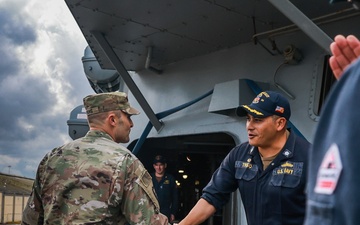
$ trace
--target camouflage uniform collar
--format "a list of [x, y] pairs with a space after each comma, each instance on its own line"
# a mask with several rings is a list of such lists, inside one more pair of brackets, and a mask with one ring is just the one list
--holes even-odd
[[111, 136], [107, 133], [103, 131], [99, 130], [89, 130], [85, 137], [94, 137], [101, 138], [101, 137], [114, 141]]

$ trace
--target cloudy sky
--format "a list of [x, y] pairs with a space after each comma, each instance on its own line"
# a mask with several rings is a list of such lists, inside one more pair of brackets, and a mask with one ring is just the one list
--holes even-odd
[[69, 10], [63, 0], [0, 0], [0, 113], [0, 172], [34, 178], [37, 166], [42, 157], [53, 148], [71, 140], [69, 136], [67, 123], [72, 109], [81, 104], [83, 96], [94, 93], [87, 81], [83, 69], [81, 59], [87, 44]]

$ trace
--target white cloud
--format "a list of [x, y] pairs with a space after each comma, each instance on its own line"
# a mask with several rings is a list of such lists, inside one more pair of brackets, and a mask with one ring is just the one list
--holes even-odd
[[[18, 158], [13, 157], [5, 155], [1, 155], [0, 158], [0, 166], [1, 164], [0, 168], [3, 167], [7, 167], [13, 165], [15, 165], [20, 162], [20, 159]], [[4, 170], [4, 169], [5, 168], [1, 169]]]
[[66, 5], [65, 1], [53, 0], [44, 1], [38, 0], [0, 0], [0, 41], [0, 53], [4, 58], [0, 63], [0, 104], [2, 108], [0, 120], [0, 158], [6, 161], [0, 161], [0, 168], [11, 165], [12, 174], [34, 177], [37, 165], [46, 152], [70, 140], [66, 122], [72, 109], [81, 104], [84, 96], [93, 92], [84, 74], [81, 59], [85, 48], [87, 44], [80, 30]]

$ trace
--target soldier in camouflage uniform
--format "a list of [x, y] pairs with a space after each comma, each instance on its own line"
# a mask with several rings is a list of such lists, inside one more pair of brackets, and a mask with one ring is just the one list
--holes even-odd
[[117, 224], [168, 225], [167, 217], [159, 212], [159, 205], [154, 192], [151, 177], [142, 164], [129, 150], [117, 143], [128, 143], [130, 130], [133, 125], [130, 116], [140, 113], [130, 106], [126, 94], [121, 92], [114, 92], [91, 95], [84, 98], [84, 105], [87, 113], [90, 130], [84, 137], [54, 149], [43, 158], [39, 165], [31, 196], [23, 213], [22, 224]]

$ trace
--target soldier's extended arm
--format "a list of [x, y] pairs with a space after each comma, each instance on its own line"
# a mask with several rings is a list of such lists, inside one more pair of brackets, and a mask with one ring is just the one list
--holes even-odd
[[138, 224], [161, 225], [168, 225], [168, 220], [166, 216], [160, 213], [159, 204], [154, 193], [154, 191], [151, 176], [146, 170], [138, 159], [129, 164], [125, 172], [126, 173], [125, 177], [126, 179], [124, 183], [122, 188], [124, 188], [122, 203], [122, 211], [125, 216], [127, 220], [130, 224]]

